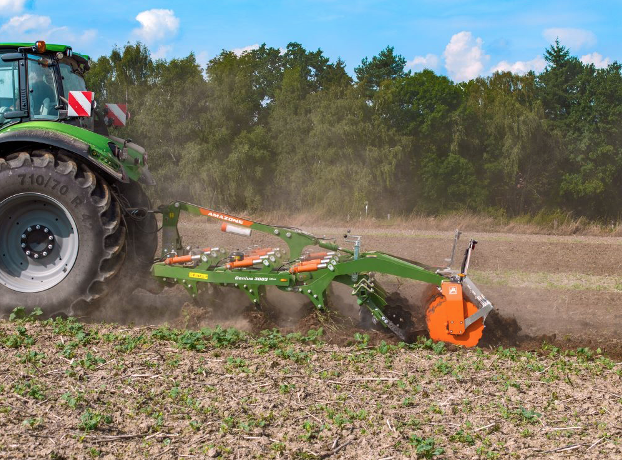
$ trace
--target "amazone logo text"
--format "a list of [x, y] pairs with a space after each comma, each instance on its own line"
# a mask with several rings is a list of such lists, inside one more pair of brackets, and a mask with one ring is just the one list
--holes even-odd
[[218, 212], [209, 211], [208, 214], [209, 217], [213, 217], [222, 220], [235, 223], [237, 224], [244, 225], [244, 220], [223, 214], [217, 213]]

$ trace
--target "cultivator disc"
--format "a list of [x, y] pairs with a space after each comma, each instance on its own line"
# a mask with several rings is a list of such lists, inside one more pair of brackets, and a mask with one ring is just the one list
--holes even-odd
[[[473, 347], [477, 345], [482, 336], [484, 327], [484, 323], [482, 317], [472, 324], [463, 332], [458, 335], [460, 325], [456, 326], [451, 326], [448, 320], [450, 304], [445, 296], [439, 292], [429, 300], [426, 311], [426, 320], [430, 337], [435, 341], [441, 341], [469, 347]], [[463, 297], [462, 306], [465, 318], [479, 311], [476, 306], [465, 298]]]

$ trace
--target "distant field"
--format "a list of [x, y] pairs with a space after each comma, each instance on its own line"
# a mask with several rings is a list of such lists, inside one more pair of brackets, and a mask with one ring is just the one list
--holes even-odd
[[453, 350], [423, 339], [411, 346], [386, 344], [378, 332], [338, 339], [342, 345], [333, 344], [334, 336], [314, 329], [287, 336], [271, 330], [251, 337], [236, 330], [175, 331], [166, 327], [125, 327], [103, 324], [95, 326], [60, 319], [44, 322], [22, 320], [0, 322], [0, 458], [297, 458], [301, 459], [344, 458], [370, 459], [445, 458], [618, 458], [622, 455], [622, 364], [585, 348], [566, 353], [548, 344], [531, 353], [509, 348]]

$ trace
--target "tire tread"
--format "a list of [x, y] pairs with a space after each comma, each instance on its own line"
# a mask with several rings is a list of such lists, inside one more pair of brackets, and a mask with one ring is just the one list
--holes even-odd
[[48, 150], [39, 149], [32, 151], [23, 151], [10, 154], [4, 159], [0, 158], [0, 171], [7, 168], [16, 169], [29, 166], [42, 169], [52, 169], [63, 175], [69, 175], [80, 188], [87, 190], [92, 204], [96, 207], [101, 219], [101, 223], [104, 230], [104, 237], [102, 243], [104, 250], [104, 255], [99, 262], [98, 275], [92, 281], [82, 296], [73, 300], [69, 311], [73, 313], [73, 306], [91, 302], [107, 292], [107, 282], [119, 272], [125, 258], [126, 250], [126, 230], [123, 224], [121, 210], [119, 204], [110, 191], [110, 187], [103, 178], [99, 177], [87, 166], [83, 164], [78, 165], [74, 160], [62, 151], [55, 154]]

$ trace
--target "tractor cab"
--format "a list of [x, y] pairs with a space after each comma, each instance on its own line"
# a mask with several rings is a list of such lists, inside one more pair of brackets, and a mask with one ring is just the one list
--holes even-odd
[[93, 130], [93, 117], [68, 117], [69, 91], [86, 91], [84, 74], [89, 68], [89, 57], [72, 52], [71, 46], [47, 44], [41, 40], [33, 44], [19, 43], [0, 44], [0, 128], [23, 121], [60, 121]]

